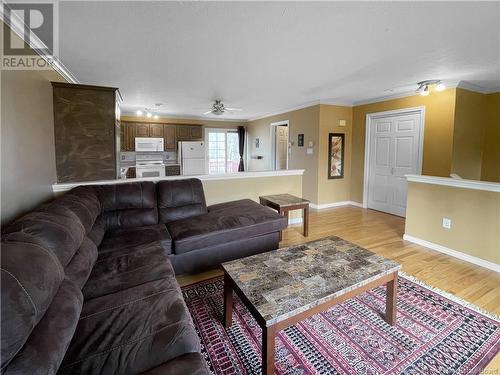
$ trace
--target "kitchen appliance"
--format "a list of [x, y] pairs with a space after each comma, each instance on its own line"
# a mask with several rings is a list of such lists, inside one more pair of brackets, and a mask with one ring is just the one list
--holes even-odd
[[181, 175], [202, 175], [206, 174], [206, 154], [205, 143], [201, 141], [186, 141], [178, 143], [178, 160], [181, 167]]
[[136, 163], [135, 167], [136, 171], [136, 178], [159, 177], [163, 177], [166, 175], [165, 170], [165, 165], [163, 161], [163, 157], [162, 153], [154, 153], [150, 154], [136, 154]]
[[136, 137], [135, 140], [135, 151], [138, 152], [163, 152], [164, 150], [164, 139], [162, 138], [146, 137]]

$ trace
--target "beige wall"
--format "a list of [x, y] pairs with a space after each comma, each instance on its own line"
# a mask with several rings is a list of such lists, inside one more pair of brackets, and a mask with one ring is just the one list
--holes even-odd
[[22, 214], [32, 209], [41, 203], [52, 198], [52, 190], [51, 186], [56, 180], [52, 96], [51, 80], [62, 80], [55, 72], [49, 71], [44, 72], [30, 71], [5, 71], [1, 71], [1, 221], [2, 225]]
[[[500, 265], [500, 193], [412, 182], [409, 182], [405, 233], [412, 236], [495, 263]], [[445, 216], [453, 221], [451, 229], [442, 228], [442, 220]]]
[[390, 100], [353, 107], [351, 179], [350, 199], [357, 202], [362, 202], [363, 196], [364, 161], [366, 114], [420, 106], [425, 106], [424, 150], [423, 155], [423, 174], [435, 176], [449, 176], [451, 171], [453, 144], [454, 117], [456, 89], [448, 89], [442, 92], [433, 91], [429, 96], [425, 97], [418, 95]]
[[[313, 106], [253, 121], [247, 123], [248, 145], [248, 163], [250, 171], [255, 171], [272, 170], [271, 161], [272, 160], [271, 153], [272, 149], [271, 140], [271, 123], [287, 120], [289, 121], [289, 136], [290, 140], [293, 144], [289, 158], [289, 169], [304, 169], [302, 192], [304, 198], [308, 199], [315, 203], [318, 201], [318, 190], [317, 186], [318, 176], [319, 125], [320, 111], [320, 105]], [[304, 134], [304, 147], [297, 147], [297, 137], [300, 133]], [[312, 155], [306, 154], [306, 150], [310, 140], [314, 145], [314, 152]], [[255, 144], [256, 137], [260, 139], [260, 147], [256, 149]], [[259, 160], [251, 157], [264, 156]]]
[[487, 116], [485, 130], [482, 164], [481, 179], [487, 181], [500, 182], [500, 92], [486, 95], [486, 106]]
[[[326, 204], [334, 202], [345, 201], [350, 200], [351, 161], [352, 123], [352, 107], [328, 105], [320, 105], [319, 140], [319, 150], [318, 193], [318, 204]], [[328, 133], [345, 133], [344, 164], [344, 178], [340, 179], [328, 179]], [[346, 126], [339, 126], [339, 120], [346, 120]]]

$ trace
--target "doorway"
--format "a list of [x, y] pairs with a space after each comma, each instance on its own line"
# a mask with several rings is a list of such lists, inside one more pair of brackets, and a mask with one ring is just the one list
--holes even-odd
[[366, 207], [404, 217], [406, 216], [407, 182], [405, 175], [410, 174], [422, 174], [423, 136], [425, 111], [423, 107], [398, 110], [368, 114], [366, 124], [365, 161], [363, 206]]
[[289, 121], [280, 121], [282, 122], [271, 123], [272, 154], [271, 161], [271, 169], [276, 170], [288, 170], [289, 143]]

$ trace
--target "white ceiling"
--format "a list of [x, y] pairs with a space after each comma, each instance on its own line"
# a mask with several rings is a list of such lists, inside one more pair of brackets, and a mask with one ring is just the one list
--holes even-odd
[[182, 116], [200, 116], [209, 109], [214, 99], [222, 99], [225, 105], [245, 109], [232, 115], [226, 114], [222, 118], [245, 119], [254, 118], [320, 100], [340, 104], [350, 104], [415, 90], [417, 81], [428, 79], [441, 79], [451, 82], [466, 81], [490, 91], [500, 91], [500, 2], [485, 3], [465, 2], [424, 3], [412, 2], [250, 2], [65, 2], [59, 3], [60, 58], [81, 83], [119, 87], [124, 99], [123, 110], [129, 112], [163, 102], [163, 114]]

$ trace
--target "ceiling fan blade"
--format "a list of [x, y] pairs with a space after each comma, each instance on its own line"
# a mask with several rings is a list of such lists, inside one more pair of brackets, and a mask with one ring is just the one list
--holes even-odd
[[208, 111], [203, 113], [203, 115], [206, 115], [212, 113], [212, 110], [210, 110]]
[[225, 107], [226, 110], [235, 111], [240, 111], [243, 109], [239, 108], [231, 108]]

